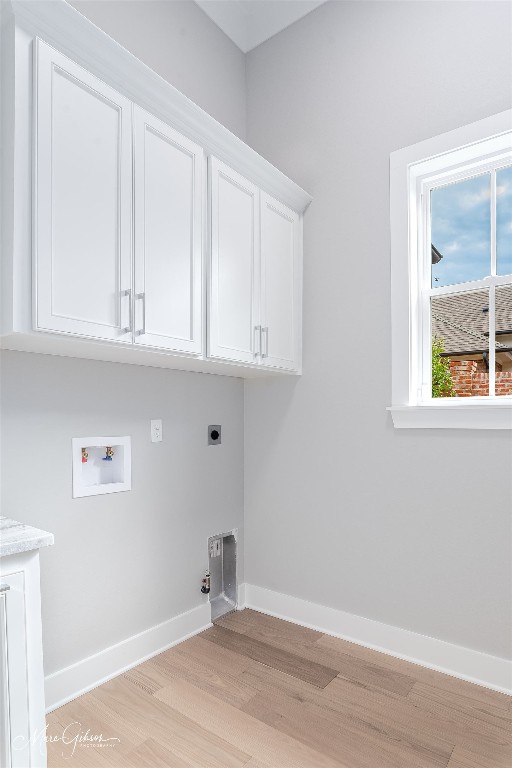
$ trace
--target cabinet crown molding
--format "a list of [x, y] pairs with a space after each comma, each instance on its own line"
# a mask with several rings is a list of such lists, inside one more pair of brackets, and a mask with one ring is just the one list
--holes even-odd
[[301, 214], [312, 200], [311, 196], [212, 117], [63, 0], [9, 0], [10, 8], [17, 24], [33, 35], [52, 45], [136, 103], [185, 134], [205, 149], [257, 184], [266, 192]]

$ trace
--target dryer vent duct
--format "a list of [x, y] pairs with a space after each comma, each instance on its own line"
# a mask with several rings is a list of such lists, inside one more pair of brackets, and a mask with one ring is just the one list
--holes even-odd
[[237, 605], [236, 547], [237, 543], [234, 533], [211, 536], [208, 541], [208, 547], [210, 582], [210, 591], [209, 596], [211, 608], [211, 618], [212, 622], [224, 615], [236, 609]]

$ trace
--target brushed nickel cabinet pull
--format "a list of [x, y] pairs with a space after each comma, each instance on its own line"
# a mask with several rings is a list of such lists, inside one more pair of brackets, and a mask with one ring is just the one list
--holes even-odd
[[132, 296], [132, 292], [131, 287], [121, 292], [121, 297], [128, 297], [129, 303], [129, 325], [121, 329], [123, 333], [127, 334], [128, 333], [132, 333], [133, 329], [133, 313]]
[[146, 296], [145, 291], [141, 293], [135, 294], [135, 300], [142, 300], [143, 304], [142, 305], [142, 329], [136, 331], [134, 335], [139, 336], [145, 335], [146, 331]]

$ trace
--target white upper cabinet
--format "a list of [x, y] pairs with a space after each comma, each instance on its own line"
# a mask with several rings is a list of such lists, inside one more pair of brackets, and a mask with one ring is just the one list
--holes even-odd
[[210, 207], [211, 229], [210, 278], [208, 328], [209, 339], [208, 352], [210, 357], [296, 372], [300, 369], [301, 304], [301, 224], [299, 215], [261, 190], [217, 159], [210, 158]]
[[128, 292], [131, 286], [131, 197], [132, 175], [131, 152], [131, 102], [107, 85], [45, 44], [38, 41], [36, 73], [37, 90], [36, 113], [35, 273], [36, 277], [34, 324], [36, 329], [76, 334], [105, 340], [132, 341], [127, 331], [130, 299]]
[[0, 44], [5, 53], [2, 70], [2, 175], [5, 201], [0, 210], [3, 250], [0, 262], [0, 344], [1, 348], [247, 377], [301, 372], [302, 216], [311, 199], [308, 194], [177, 90], [89, 22], [63, 0], [46, 3], [18, 0], [9, 4], [14, 24], [0, 25]]
[[200, 147], [136, 105], [134, 109], [135, 207], [135, 274], [134, 335], [135, 343], [180, 352], [200, 354], [202, 350], [202, 216], [204, 152]]
[[259, 224], [259, 191], [256, 186], [215, 158], [210, 158], [210, 208], [211, 244], [209, 286], [209, 334], [208, 355], [213, 358], [255, 364], [259, 350], [258, 296]]
[[261, 365], [297, 371], [300, 366], [301, 300], [300, 220], [298, 214], [267, 195], [261, 192], [261, 307], [260, 318], [262, 329]]

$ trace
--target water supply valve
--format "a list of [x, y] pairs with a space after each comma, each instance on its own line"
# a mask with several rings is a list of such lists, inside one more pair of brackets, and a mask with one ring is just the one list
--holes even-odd
[[209, 571], [206, 571], [205, 575], [202, 580], [201, 592], [204, 594], [209, 594], [210, 590], [210, 575]]

